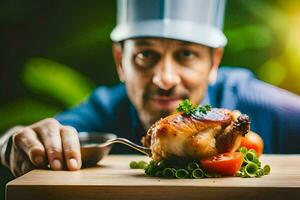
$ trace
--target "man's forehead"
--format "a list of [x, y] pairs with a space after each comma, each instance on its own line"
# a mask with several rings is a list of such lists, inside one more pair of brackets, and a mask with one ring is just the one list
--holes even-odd
[[165, 44], [169, 44], [171, 43], [175, 45], [182, 46], [203, 46], [203, 45], [190, 42], [186, 41], [177, 40], [173, 39], [161, 38], [134, 38], [136, 39], [131, 39], [125, 40], [125, 44], [126, 43], [136, 46], [156, 46]]

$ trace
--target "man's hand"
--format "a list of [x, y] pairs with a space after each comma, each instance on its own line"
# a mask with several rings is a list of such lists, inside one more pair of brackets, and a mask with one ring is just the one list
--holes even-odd
[[29, 126], [20, 128], [12, 134], [12, 145], [9, 157], [9, 167], [12, 173], [16, 176], [22, 175], [35, 168], [45, 168], [49, 164], [51, 169], [56, 170], [68, 169], [69, 170], [77, 170], [81, 168], [82, 163], [81, 158], [79, 138], [76, 129], [70, 126], [62, 126], [56, 119], [50, 118], [38, 122]]

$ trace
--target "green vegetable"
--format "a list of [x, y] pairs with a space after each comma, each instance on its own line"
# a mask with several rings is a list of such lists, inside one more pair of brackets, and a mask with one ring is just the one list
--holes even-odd
[[249, 151], [245, 154], [244, 155], [244, 161], [248, 162], [252, 162], [256, 157], [257, 159], [257, 155], [254, 153]]
[[135, 161], [131, 161], [129, 166], [130, 166], [131, 169], [137, 169], [138, 167], [138, 163]]
[[163, 168], [167, 167], [167, 164], [166, 160], [163, 160], [158, 163], [159, 168]]
[[243, 170], [240, 169], [236, 174], [236, 176], [241, 177], [245, 176], [244, 175]]
[[204, 175], [205, 177], [210, 178], [217, 178], [222, 176], [219, 174], [211, 173], [205, 172]]
[[131, 169], [143, 169], [148, 165], [145, 161], [141, 161], [137, 162], [135, 161], [131, 161], [129, 165]]
[[182, 112], [186, 115], [190, 115], [196, 113], [194, 112], [199, 112], [204, 114], [208, 114], [206, 113], [211, 110], [211, 106], [210, 105], [206, 105], [202, 106], [201, 105], [197, 107], [193, 105], [191, 101], [187, 99], [186, 99], [182, 101], [181, 101], [178, 106], [177, 109], [178, 112]]
[[239, 150], [241, 153], [246, 154], [248, 151], [246, 147], [241, 147]]
[[173, 178], [175, 174], [175, 170], [174, 170], [171, 168], [165, 168], [164, 170], [163, 168], [162, 174], [164, 177], [169, 178]]
[[188, 176], [189, 172], [187, 170], [183, 169], [178, 169], [177, 171], [176, 169], [175, 176], [175, 177], [179, 179], [184, 178], [186, 178]]
[[159, 170], [155, 172], [155, 177], [161, 177], [162, 176], [162, 172], [163, 171]]
[[[144, 169], [145, 174], [152, 177], [179, 178], [177, 179], [188, 178], [192, 178], [196, 179], [208, 177], [206, 178], [212, 178], [221, 177], [220, 174], [209, 173], [201, 168], [198, 162], [194, 160], [183, 159], [179, 159], [165, 160], [158, 162], [153, 161], [153, 160], [148, 163], [144, 161], [131, 161], [129, 165], [131, 169]], [[262, 169], [257, 153], [252, 149], [248, 150], [242, 146], [239, 151], [243, 153], [243, 164], [239, 171], [236, 174], [236, 176], [246, 178], [257, 177], [261, 177], [270, 174], [271, 169], [269, 165], [265, 165]]]
[[193, 105], [190, 100], [186, 99], [182, 101], [181, 101], [178, 106], [177, 109], [178, 112], [182, 112], [187, 115], [191, 115], [192, 114], [196, 111], [196, 107], [194, 106]]
[[189, 171], [193, 171], [195, 169], [199, 168], [199, 164], [195, 162], [192, 162], [188, 164], [187, 168]]
[[203, 178], [204, 177], [204, 173], [202, 169], [198, 168], [196, 170], [195, 168], [192, 172], [192, 178], [199, 179], [199, 178]]
[[258, 158], [259, 157], [255, 157], [252, 162], [256, 163], [258, 166], [259, 167], [261, 167], [261, 163]]
[[254, 176], [258, 169], [258, 168], [257, 164], [253, 163], [254, 162], [249, 162], [245, 167], [245, 172], [247, 175], [251, 177], [252, 176]]
[[138, 169], [145, 169], [145, 168], [148, 164], [144, 161], [140, 161], [137, 163], [138, 167], [137, 165]]
[[260, 177], [264, 175], [265, 175], [264, 170], [260, 168], [260, 169], [257, 170], [255, 174], [256, 177]]
[[263, 169], [265, 175], [271, 174], [270, 173], [271, 169], [269, 165], [265, 165]]
[[256, 151], [253, 149], [249, 149], [248, 152], [250, 152], [256, 155], [254, 156], [257, 157], [258, 156]]
[[203, 106], [198, 106], [197, 108], [198, 112], [200, 112], [204, 114], [208, 114], [206, 113], [211, 110], [211, 106], [209, 105], [205, 105]]
[[145, 170], [145, 173], [150, 176], [155, 176], [156, 172], [158, 171], [156, 167], [154, 166], [150, 166], [152, 165], [148, 166]]
[[265, 165], [264, 168], [261, 168], [261, 163], [255, 150], [252, 149], [248, 150], [246, 148], [242, 147], [238, 150], [243, 153], [243, 164], [241, 168], [236, 174], [236, 176], [247, 178], [250, 177], [260, 177], [269, 174], [271, 169], [269, 165]]

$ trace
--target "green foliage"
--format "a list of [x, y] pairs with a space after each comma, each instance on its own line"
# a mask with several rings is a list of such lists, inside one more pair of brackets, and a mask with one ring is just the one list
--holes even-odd
[[26, 67], [24, 73], [24, 82], [29, 89], [40, 94], [54, 98], [59, 101], [64, 103], [67, 107], [73, 106], [77, 104], [83, 100], [91, 91], [93, 87], [90, 81], [84, 77], [79, 73], [64, 65], [44, 58], [32, 58], [26, 63]]
[[[249, 50], [260, 49], [265, 49], [270, 47], [271, 46], [272, 38], [272, 34], [270, 30], [266, 27], [260, 24], [255, 25], [251, 24], [252, 25], [246, 25], [230, 29], [225, 32], [229, 42], [229, 45], [227, 51], [229, 51], [232, 53], [238, 53]], [[254, 35], [258, 37], [253, 37]]]
[[300, 23], [299, 19], [300, 15], [300, 1], [296, 0], [277, 0], [273, 1], [269, 0], [264, 1], [256, 0], [247, 1], [243, 0], [238, 0], [234, 1], [227, 1], [226, 16], [224, 31], [228, 38], [228, 44], [226, 47], [224, 57], [222, 62], [224, 65], [237, 66], [243, 66], [250, 69], [262, 80], [272, 84], [291, 91], [300, 94], [300, 42], [299, 38], [300, 28]]
[[6, 129], [13, 126], [18, 125], [26, 125], [38, 120], [48, 117], [51, 117], [57, 113], [62, 109], [59, 107], [47, 104], [37, 100], [25, 98], [21, 99], [19, 99], [19, 100], [0, 107], [0, 115], [1, 117], [0, 130], [2, 133]]
[[287, 75], [287, 71], [283, 65], [279, 62], [275, 60], [271, 59], [270, 60], [264, 63], [259, 69], [257, 74], [260, 79], [265, 80], [265, 81], [277, 86], [281, 85], [284, 81]]
[[[1, 132], [10, 127], [20, 124], [26, 125], [47, 117], [51, 117], [53, 116], [66, 107], [74, 106], [84, 100], [90, 93], [93, 87], [92, 82], [71, 68], [67, 66], [45, 58], [31, 58], [26, 64], [23, 76], [24, 84], [37, 96], [34, 98], [23, 98], [0, 107], [0, 114], [1, 118], [0, 127]], [[64, 107], [53, 105], [53, 101], [57, 101], [57, 104], [63, 104]], [[52, 103], [43, 99], [52, 99]]]

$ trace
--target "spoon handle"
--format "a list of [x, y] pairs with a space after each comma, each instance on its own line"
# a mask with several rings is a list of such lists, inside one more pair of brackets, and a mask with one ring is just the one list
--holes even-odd
[[99, 145], [105, 147], [106, 146], [116, 143], [123, 144], [144, 154], [150, 157], [151, 155], [151, 149], [149, 148], [138, 145], [127, 139], [123, 138], [117, 138], [109, 140], [102, 144]]

